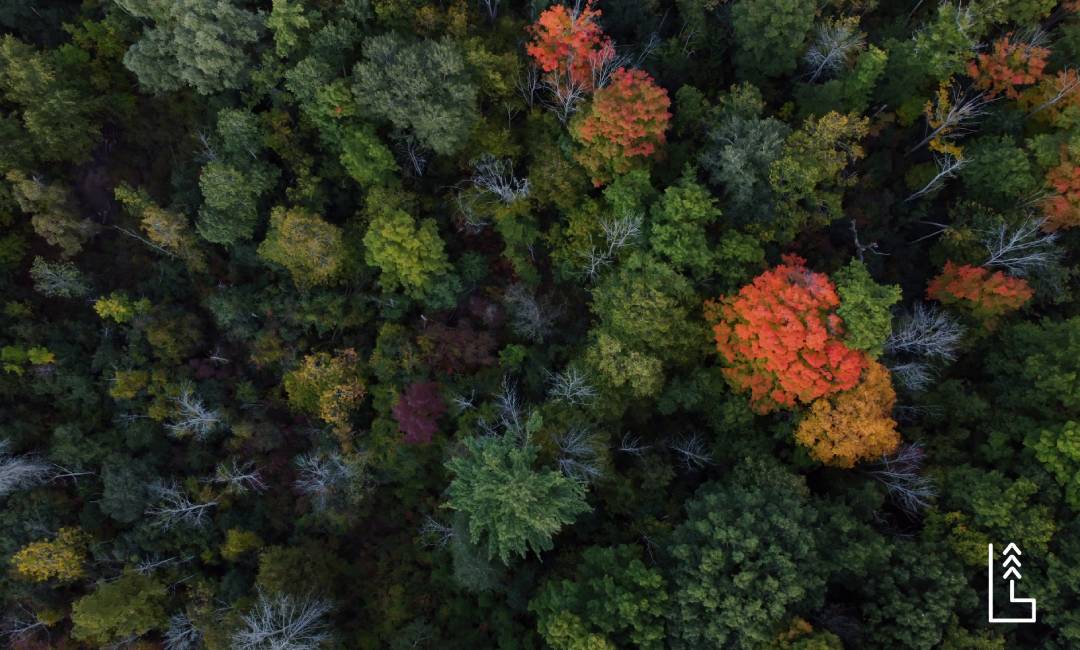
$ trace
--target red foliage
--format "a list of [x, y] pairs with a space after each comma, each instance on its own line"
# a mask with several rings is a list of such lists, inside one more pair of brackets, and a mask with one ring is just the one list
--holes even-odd
[[991, 52], [980, 54], [973, 60], [968, 63], [968, 73], [973, 79], [976, 86], [987, 91], [987, 96], [992, 97], [1003, 91], [1008, 98], [1016, 99], [1019, 95], [1016, 86], [1035, 84], [1041, 79], [1050, 53], [1049, 49], [1022, 43], [1012, 43], [1010, 33], [994, 42]]
[[437, 429], [437, 420], [447, 410], [439, 391], [439, 385], [434, 382], [421, 382], [412, 384], [403, 392], [393, 407], [392, 411], [400, 429], [405, 435], [404, 440], [405, 444], [425, 444], [430, 442]]
[[456, 328], [439, 323], [431, 323], [419, 338], [418, 342], [425, 355], [426, 362], [434, 369], [446, 374], [467, 373], [495, 364], [493, 353], [497, 343], [489, 332], [473, 330], [468, 322], [462, 321]]
[[992, 272], [986, 268], [969, 265], [957, 266], [948, 260], [942, 273], [931, 282], [927, 289], [927, 297], [941, 302], [947, 305], [956, 305], [966, 309], [989, 327], [997, 317], [1020, 308], [1024, 304], [1032, 297], [1033, 291], [1025, 280], [1008, 276], [1000, 271]]
[[706, 318], [717, 323], [713, 327], [717, 348], [726, 363], [725, 376], [736, 389], [751, 392], [751, 406], [757, 413], [766, 413], [779, 408], [793, 408], [797, 402], [809, 403], [818, 398], [855, 387], [869, 360], [863, 352], [848, 348], [841, 339], [843, 333], [842, 320], [835, 312], [840, 302], [834, 286], [827, 276], [807, 270], [804, 259], [794, 255], [786, 255], [782, 264], [761, 274], [737, 294], [706, 303]]
[[1063, 155], [1061, 164], [1049, 170], [1046, 177], [1046, 182], [1056, 193], [1043, 201], [1043, 210], [1046, 217], [1045, 229], [1052, 231], [1056, 229], [1080, 226], [1080, 168], [1072, 163], [1067, 157]]
[[527, 29], [534, 39], [525, 47], [527, 52], [546, 74], [569, 74], [572, 80], [588, 89], [592, 89], [593, 69], [600, 67], [614, 56], [614, 47], [609, 37], [605, 36], [595, 19], [602, 13], [592, 7], [593, 1], [589, 0], [578, 13], [561, 4], [552, 5], [540, 15], [536, 22]]
[[576, 157], [592, 174], [594, 184], [599, 185], [612, 173], [624, 173], [631, 169], [631, 158], [651, 156], [665, 141], [665, 133], [672, 115], [669, 110], [671, 103], [666, 90], [655, 83], [651, 76], [642, 70], [619, 68], [612, 76], [611, 83], [596, 92], [592, 105], [582, 118], [573, 123], [573, 136], [587, 146]]

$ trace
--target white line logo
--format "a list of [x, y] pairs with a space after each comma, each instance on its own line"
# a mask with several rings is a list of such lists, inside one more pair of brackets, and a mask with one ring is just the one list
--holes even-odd
[[1036, 600], [1032, 598], [1017, 598], [1015, 594], [1016, 581], [1022, 578], [1020, 571], [1021, 564], [1019, 558], [1022, 553], [1015, 543], [1010, 543], [1002, 553], [1004, 559], [1001, 565], [1004, 572], [1001, 578], [1009, 581], [1009, 603], [1014, 604], [1030, 604], [1030, 617], [1018, 618], [999, 618], [995, 616], [994, 596], [995, 557], [993, 544], [988, 544], [988, 615], [990, 623], [1036, 623]]

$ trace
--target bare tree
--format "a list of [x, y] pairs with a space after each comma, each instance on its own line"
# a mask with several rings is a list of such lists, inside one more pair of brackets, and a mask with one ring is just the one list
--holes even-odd
[[550, 376], [549, 383], [548, 396], [552, 399], [565, 402], [572, 405], [577, 405], [589, 402], [595, 398], [597, 394], [596, 390], [589, 384], [587, 376], [575, 366], [569, 366], [565, 369]]
[[19, 612], [11, 611], [0, 621], [0, 639], [7, 638], [15, 646], [16, 641], [26, 641], [40, 632], [48, 633], [48, 626], [37, 617], [34, 613], [23, 606], [18, 605]]
[[324, 618], [333, 608], [328, 601], [308, 597], [300, 598], [281, 593], [270, 596], [260, 592], [255, 607], [241, 618], [242, 627], [232, 635], [232, 650], [313, 650], [330, 639], [329, 628]]
[[516, 385], [509, 375], [504, 375], [499, 392], [495, 396], [495, 401], [498, 411], [499, 422], [504, 432], [523, 437], [525, 433], [525, 424], [524, 409]]
[[172, 422], [165, 426], [172, 435], [177, 437], [192, 436], [195, 440], [202, 441], [215, 431], [222, 422], [220, 414], [216, 411], [205, 407], [201, 399], [195, 395], [189, 387], [185, 387], [174, 401], [177, 405], [177, 411]]
[[949, 361], [955, 359], [957, 348], [963, 337], [964, 327], [952, 317], [935, 306], [929, 306], [917, 303], [912, 312], [901, 319], [885, 342], [884, 349], [889, 355], [907, 354], [919, 357]]
[[298, 492], [309, 497], [318, 512], [326, 510], [335, 496], [349, 490], [353, 482], [358, 478], [355, 466], [349, 463], [340, 453], [335, 451], [325, 454], [304, 454], [295, 460], [298, 476], [294, 485]]
[[586, 99], [588, 92], [587, 84], [582, 80], [576, 78], [569, 72], [570, 66], [566, 66], [565, 69], [558, 69], [543, 76], [541, 82], [547, 90], [548, 98], [543, 101], [544, 105], [555, 114], [558, 119], [565, 125], [576, 112], [580, 104]]
[[474, 186], [494, 195], [505, 204], [509, 204], [521, 198], [527, 197], [529, 193], [529, 179], [519, 179], [513, 176], [513, 165], [511, 161], [496, 158], [489, 154], [484, 154], [472, 163], [474, 171], [471, 182]]
[[497, 17], [501, 0], [478, 0], [478, 5], [487, 12], [489, 20], [494, 22]]
[[629, 433], [625, 433], [618, 446], [617, 451], [635, 456], [641, 456], [652, 446], [641, 443], [640, 437]]
[[521, 95], [527, 106], [531, 109], [535, 104], [537, 93], [544, 88], [539, 68], [530, 64], [526, 69], [522, 76], [519, 77], [516, 83], [517, 90]]
[[178, 613], [171, 616], [169, 620], [169, 626], [163, 637], [163, 646], [165, 650], [198, 650], [202, 645], [202, 633], [185, 613]]
[[1001, 223], [998, 228], [984, 232], [982, 242], [987, 251], [988, 256], [983, 266], [1002, 268], [1014, 275], [1024, 277], [1033, 272], [1044, 269], [1060, 257], [1060, 250], [1056, 247], [1057, 233], [1044, 231], [1045, 218], [1028, 218], [1016, 228], [1010, 228], [1006, 223]]
[[461, 394], [456, 394], [451, 397], [451, 402], [459, 413], [462, 413], [475, 407], [475, 390], [472, 390], [468, 396]]
[[410, 170], [415, 176], [419, 177], [423, 176], [427, 166], [429, 153], [413, 135], [409, 134], [396, 134], [393, 138], [395, 145], [395, 150], [405, 167]]
[[150, 490], [157, 498], [157, 503], [147, 509], [146, 514], [154, 519], [154, 524], [165, 531], [180, 526], [200, 527], [206, 524], [211, 509], [217, 505], [217, 501], [211, 501], [204, 503], [195, 503], [174, 480], [167, 483], [161, 483], [151, 486]]
[[915, 517], [925, 509], [936, 495], [936, 490], [932, 481], [922, 474], [922, 466], [925, 459], [925, 451], [919, 443], [901, 445], [892, 455], [884, 456], [868, 473], [886, 486], [890, 497], [897, 506], [911, 517]]
[[424, 524], [420, 527], [420, 533], [425, 545], [437, 548], [445, 548], [453, 538], [455, 534], [453, 527], [442, 523], [438, 521], [429, 515], [426, 515]]
[[504, 301], [511, 315], [511, 327], [516, 333], [524, 338], [536, 343], [542, 343], [552, 331], [555, 322], [561, 314], [561, 309], [547, 301], [536, 297], [523, 285], [515, 284], [508, 287], [504, 295]]
[[67, 262], [49, 262], [36, 255], [31, 266], [30, 275], [33, 282], [35, 291], [49, 297], [75, 298], [84, 296], [91, 290], [83, 275], [74, 264]]
[[9, 454], [10, 444], [8, 440], [0, 439], [0, 498], [17, 491], [34, 487], [52, 480], [54, 469], [53, 465], [31, 454], [17, 456]]
[[938, 170], [935, 176], [919, 190], [913, 193], [904, 200], [907, 201], [912, 201], [916, 199], [939, 189], [948, 178], [954, 177], [959, 170], [967, 164], [968, 160], [963, 158], [959, 158], [950, 153], [939, 154], [935, 153], [933, 158]]
[[558, 465], [560, 469], [567, 477], [579, 482], [585, 483], [590, 482], [600, 477], [602, 473], [597, 462], [597, 454], [590, 431], [584, 427], [574, 426], [565, 433], [555, 437], [553, 441], [559, 450]]
[[604, 245], [600, 247], [593, 246], [586, 255], [583, 275], [591, 280], [595, 280], [604, 268], [611, 264], [620, 250], [636, 242], [640, 235], [644, 219], [643, 213], [638, 212], [630, 212], [613, 219], [606, 219], [601, 222], [601, 226], [604, 236]]
[[240, 464], [234, 459], [227, 463], [221, 463], [215, 469], [214, 476], [210, 479], [213, 483], [225, 486], [226, 491], [235, 494], [245, 494], [249, 492], [261, 492], [267, 489], [267, 485], [263, 480], [259, 471], [250, 460]]
[[981, 93], [969, 96], [958, 87], [954, 86], [950, 91], [949, 97], [945, 100], [934, 99], [928, 121], [938, 124], [916, 145], [908, 152], [911, 153], [926, 145], [940, 135], [961, 136], [971, 132], [975, 122], [987, 113], [987, 105], [991, 102]]
[[899, 385], [911, 392], [920, 392], [930, 385], [933, 375], [930, 365], [921, 361], [910, 361], [889, 366], [893, 380]]
[[829, 21], [816, 27], [814, 40], [804, 56], [804, 61], [810, 70], [809, 81], [814, 82], [824, 75], [828, 76], [840, 72], [847, 62], [850, 54], [864, 45], [865, 39], [855, 23], [848, 21]]
[[675, 452], [686, 471], [693, 471], [701, 469], [708, 465], [712, 464], [712, 457], [705, 442], [699, 434], [690, 434], [679, 439], [672, 443], [670, 448]]

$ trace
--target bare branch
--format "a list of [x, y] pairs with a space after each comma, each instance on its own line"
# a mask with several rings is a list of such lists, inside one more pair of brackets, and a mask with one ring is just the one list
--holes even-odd
[[555, 437], [553, 441], [559, 450], [558, 464], [560, 469], [567, 477], [579, 482], [585, 483], [590, 482], [600, 477], [602, 473], [597, 463], [597, 453], [594, 447], [591, 431], [583, 427], [574, 426], [563, 435]]
[[561, 310], [547, 301], [536, 297], [522, 284], [514, 284], [507, 288], [503, 298], [511, 316], [511, 327], [516, 333], [524, 338], [536, 343], [542, 343], [545, 339], [552, 332], [555, 322], [561, 314]]
[[684, 468], [688, 471], [698, 470], [712, 464], [712, 458], [707, 445], [699, 434], [690, 434], [674, 442], [670, 447], [678, 456]]
[[958, 158], [950, 153], [940, 154], [935, 153], [933, 157], [934, 161], [938, 168], [937, 174], [921, 189], [915, 192], [905, 199], [905, 201], [911, 201], [937, 190], [943, 185], [946, 179], [954, 177], [959, 170], [967, 164], [968, 159]]
[[277, 594], [270, 597], [260, 591], [256, 606], [241, 618], [242, 628], [232, 635], [232, 650], [313, 650], [329, 639], [330, 635], [324, 617], [333, 609], [328, 601], [310, 598], [296, 598], [287, 594]]
[[956, 350], [962, 340], [964, 332], [963, 326], [952, 317], [935, 306], [928, 306], [920, 303], [916, 305], [911, 314], [901, 319], [884, 344], [884, 349], [889, 355], [908, 354], [920, 357], [950, 361], [956, 358]]
[[813, 83], [823, 76], [830, 76], [841, 71], [847, 62], [849, 53], [862, 47], [865, 41], [864, 36], [851, 21], [829, 21], [816, 27], [814, 41], [804, 56], [804, 61], [810, 70], [809, 82]]
[[928, 121], [937, 124], [920, 142], [909, 150], [909, 154], [926, 145], [940, 135], [947, 134], [954, 137], [965, 135], [971, 131], [975, 122], [987, 113], [987, 106], [992, 100], [987, 99], [984, 94], [980, 93], [969, 97], [965, 92], [955, 85], [950, 91], [950, 97], [946, 100], [934, 100], [931, 110], [931, 114], [927, 117]]
[[178, 411], [174, 417], [174, 421], [165, 426], [174, 437], [192, 436], [195, 440], [204, 441], [218, 428], [222, 421], [220, 414], [216, 411], [206, 408], [200, 399], [193, 393], [189, 387], [185, 387], [174, 401], [177, 405]]
[[206, 524], [211, 509], [217, 505], [217, 501], [210, 501], [206, 503], [197, 503], [191, 500], [175, 481], [161, 483], [151, 486], [150, 491], [158, 497], [158, 503], [148, 508], [146, 514], [154, 519], [154, 524], [165, 531], [180, 526], [200, 527]]
[[572, 405], [579, 405], [590, 401], [596, 397], [597, 391], [589, 384], [587, 376], [575, 366], [569, 366], [560, 372], [550, 376], [549, 383], [548, 396], [552, 399], [565, 402]]
[[643, 214], [639, 212], [630, 212], [614, 219], [606, 219], [601, 222], [605, 242], [603, 247], [592, 247], [585, 257], [585, 266], [582, 274], [590, 280], [595, 280], [603, 269], [612, 263], [620, 250], [635, 243], [639, 237], [644, 220]]
[[226, 486], [226, 491], [236, 494], [245, 494], [249, 492], [263, 492], [267, 487], [254, 463], [247, 461], [240, 464], [234, 459], [227, 464], [223, 463], [216, 466], [214, 476], [210, 479], [213, 483]]
[[454, 530], [452, 526], [445, 525], [431, 517], [430, 515], [426, 515], [424, 524], [420, 527], [420, 534], [426, 546], [438, 548], [445, 548], [454, 537]]
[[638, 436], [626, 433], [621, 440], [617, 451], [635, 456], [642, 456], [651, 446], [642, 444]]
[[17, 491], [27, 489], [49, 482], [55, 466], [31, 454], [27, 454], [20, 456], [8, 455], [7, 451], [11, 445], [8, 441], [0, 439], [0, 498]]
[[931, 480], [922, 475], [921, 471], [925, 456], [925, 451], [918, 443], [901, 445], [893, 455], [884, 456], [874, 469], [867, 471], [871, 476], [885, 485], [893, 502], [907, 514], [913, 518], [919, 515], [936, 495], [936, 490]]
[[984, 231], [982, 242], [988, 253], [984, 266], [1001, 268], [1016, 276], [1024, 277], [1033, 272], [1044, 269], [1059, 258], [1061, 253], [1056, 244], [1058, 233], [1044, 231], [1045, 218], [1029, 218], [1014, 229], [1003, 223], [995, 230]]
[[513, 165], [511, 161], [498, 159], [488, 153], [473, 161], [474, 175], [470, 180], [474, 186], [495, 195], [505, 204], [509, 204], [521, 198], [527, 197], [529, 193], [529, 182], [527, 178], [523, 179], [515, 178], [513, 174]]
[[185, 613], [178, 613], [171, 616], [169, 620], [169, 626], [163, 637], [163, 644], [164, 650], [197, 650], [202, 647], [202, 633]]
[[337, 452], [335, 451], [324, 455], [314, 454], [305, 454], [295, 460], [298, 476], [294, 484], [297, 491], [309, 497], [317, 512], [326, 510], [334, 497], [349, 490], [353, 482], [358, 478], [356, 468]]

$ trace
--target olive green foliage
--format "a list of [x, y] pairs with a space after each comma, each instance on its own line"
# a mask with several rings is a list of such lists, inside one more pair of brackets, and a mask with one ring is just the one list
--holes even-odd
[[837, 313], [844, 322], [844, 341], [849, 347], [865, 351], [875, 358], [881, 355], [883, 346], [892, 329], [892, 307], [901, 300], [901, 288], [896, 285], [881, 285], [874, 281], [864, 263], [853, 258], [846, 266], [831, 276], [841, 300]]
[[453, 153], [461, 147], [477, 117], [477, 92], [471, 81], [471, 75], [459, 46], [450, 40], [410, 42], [397, 34], [391, 33], [374, 37], [364, 43], [364, 57], [354, 70], [354, 93], [363, 100], [361, 104], [363, 111], [375, 118], [388, 121], [398, 128], [411, 129], [421, 143], [440, 154]]
[[165, 605], [166, 586], [154, 578], [128, 570], [114, 582], [100, 582], [95, 590], [74, 603], [71, 616], [74, 624], [72, 635], [75, 639], [98, 645], [104, 645], [133, 636], [138, 636], [166, 625]]
[[257, 249], [261, 257], [287, 268], [299, 288], [306, 288], [332, 282], [341, 270], [345, 253], [341, 229], [324, 221], [319, 216], [298, 208], [288, 209], [278, 207], [271, 212], [270, 227], [264, 240]]
[[445, 506], [466, 514], [469, 540], [485, 549], [489, 558], [498, 558], [504, 565], [516, 557], [524, 557], [528, 551], [538, 554], [553, 547], [553, 536], [589, 509], [584, 498], [584, 487], [555, 471], [534, 469], [538, 450], [533, 445], [520, 443], [507, 436], [471, 438], [464, 441], [464, 454], [449, 460], [445, 466], [454, 475], [447, 490], [448, 498]]
[[813, 24], [816, 7], [816, 3], [811, 0], [739, 0], [731, 6], [732, 24], [736, 41], [739, 45], [736, 55], [736, 64], [740, 75], [744, 80], [756, 81], [789, 73], [796, 68], [798, 56]]
[[1039, 184], [1035, 177], [1035, 172], [1027, 154], [1007, 137], [988, 137], [978, 139], [963, 152], [968, 162], [962, 169], [961, 177], [973, 195], [981, 197], [987, 204], [997, 207], [1008, 207], [1036, 191]]
[[204, 200], [197, 223], [198, 233], [210, 243], [229, 245], [253, 237], [259, 219], [258, 198], [273, 183], [273, 175], [261, 167], [249, 172], [223, 162], [215, 161], [205, 166], [199, 179], [199, 184]]
[[389, 182], [397, 172], [398, 167], [392, 153], [370, 128], [357, 128], [349, 131], [343, 138], [341, 143], [342, 151], [340, 159], [347, 172], [356, 182], [365, 187], [376, 184]]
[[1064, 489], [1066, 502], [1074, 509], [1080, 509], [1080, 425], [1073, 421], [1068, 421], [1059, 430], [1045, 429], [1033, 438], [1031, 444], [1038, 460], [1042, 463]]
[[658, 570], [648, 568], [642, 560], [640, 548], [625, 545], [613, 547], [590, 547], [585, 550], [570, 579], [552, 580], [542, 587], [528, 606], [538, 617], [538, 628], [551, 647], [561, 649], [576, 648], [581, 639], [566, 639], [561, 630], [570, 616], [574, 617], [588, 637], [598, 636], [613, 647], [662, 648], [664, 638], [664, 616], [667, 594], [664, 578]]
[[669, 187], [658, 201], [654, 203], [650, 213], [649, 232], [650, 245], [655, 252], [678, 268], [688, 269], [695, 276], [706, 276], [712, 268], [712, 255], [707, 236], [707, 227], [717, 222], [721, 216], [714, 197], [702, 186], [689, 179], [684, 179], [679, 185]]

